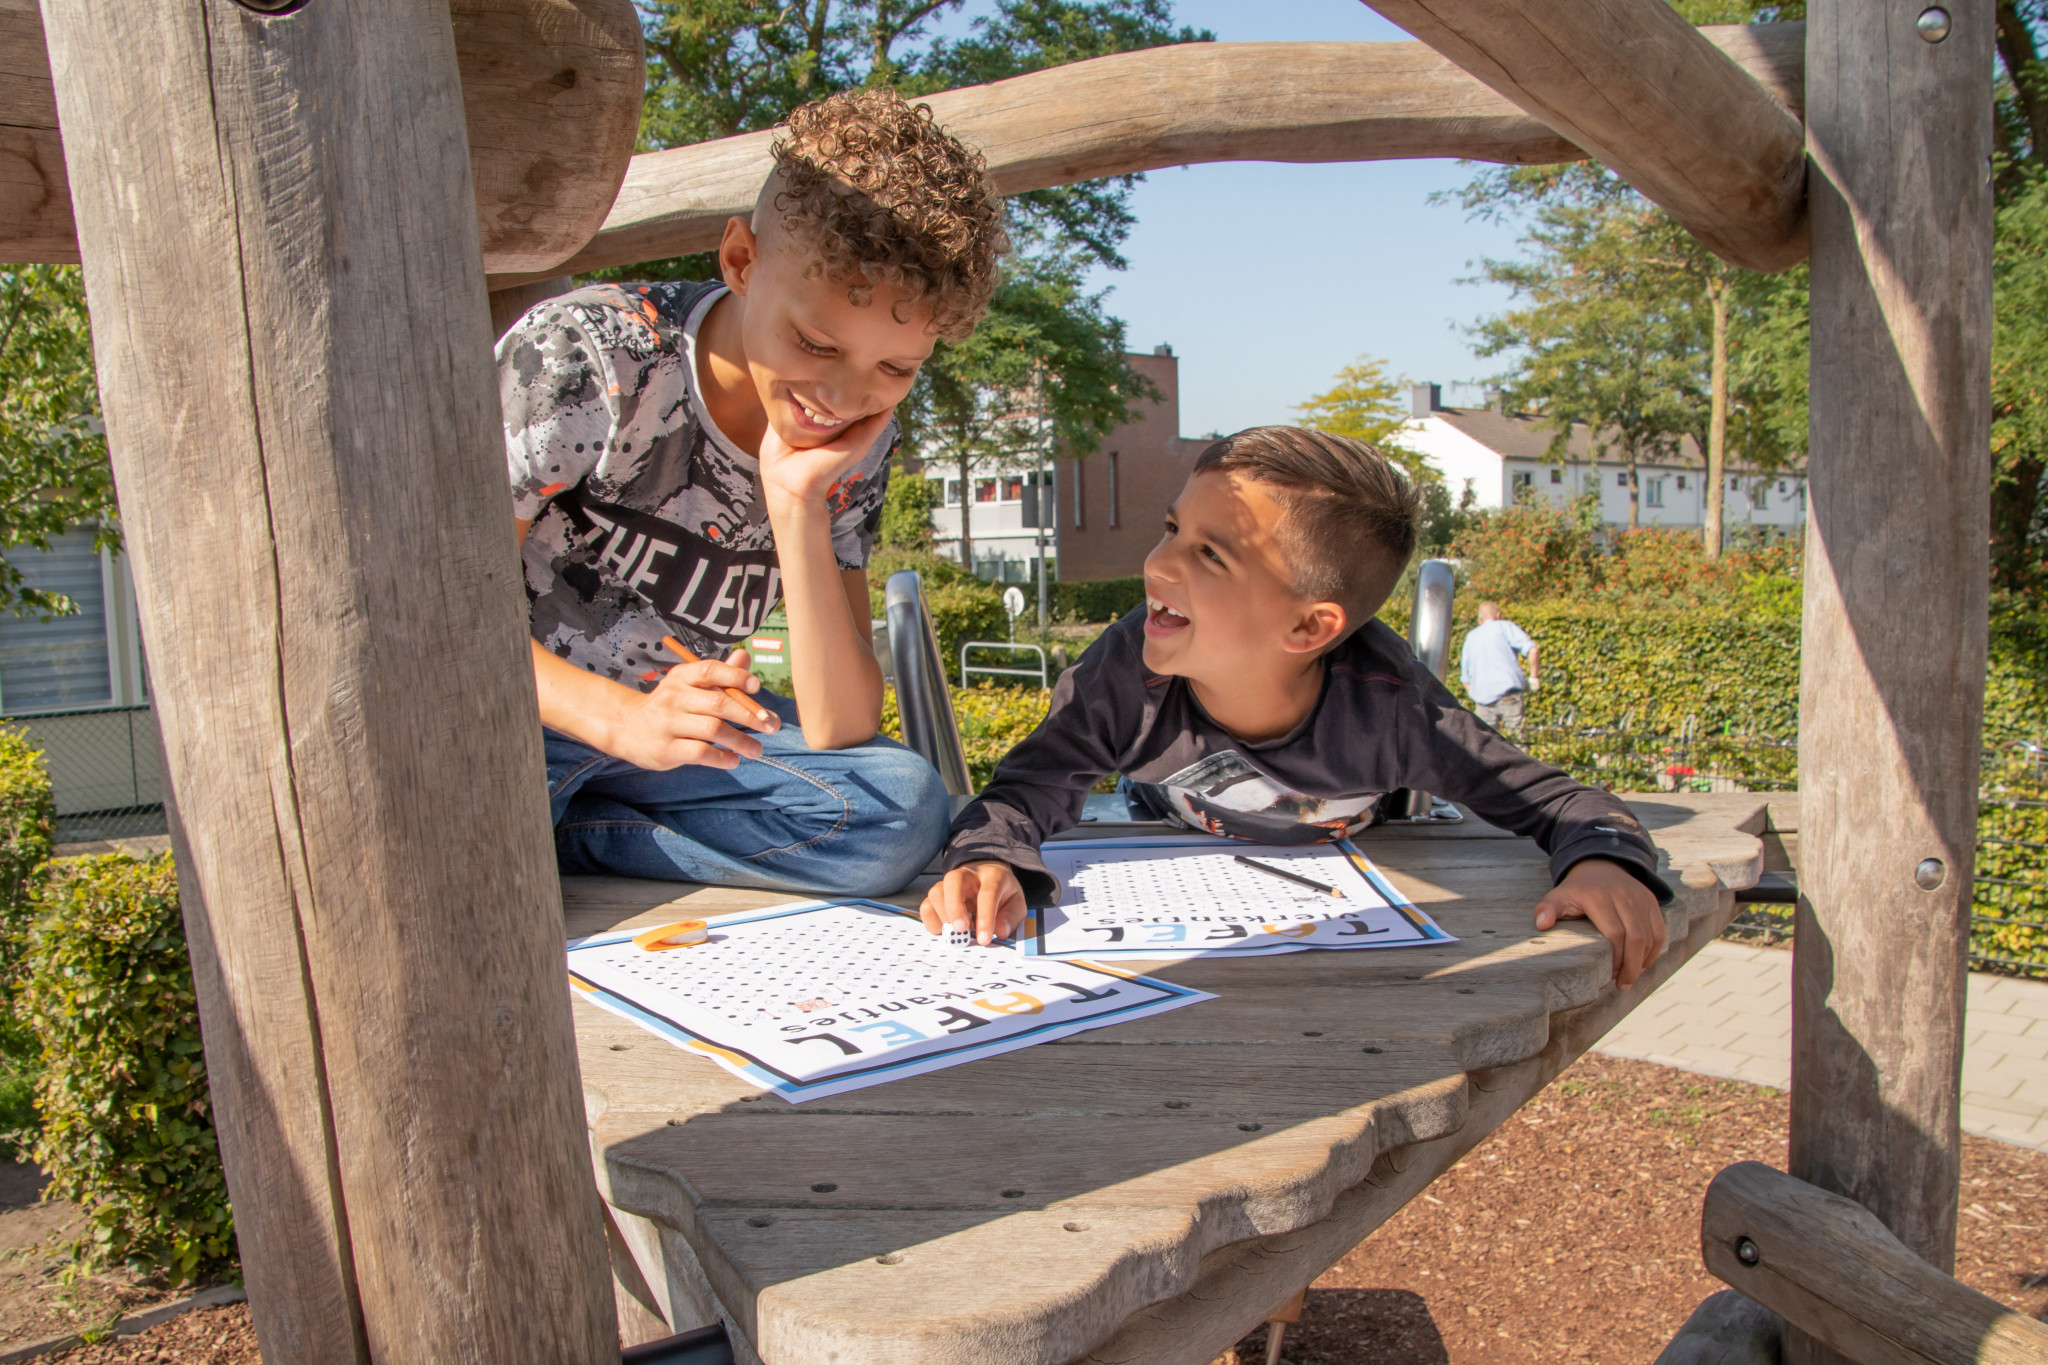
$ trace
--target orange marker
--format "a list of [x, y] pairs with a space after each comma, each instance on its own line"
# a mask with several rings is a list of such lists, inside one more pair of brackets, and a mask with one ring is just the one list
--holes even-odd
[[[729, 697], [752, 710], [758, 720], [768, 722], [774, 719], [773, 715], [741, 689], [734, 687], [720, 689]], [[703, 662], [699, 656], [671, 636], [664, 636], [662, 644], [686, 663]]]
[[708, 939], [708, 925], [703, 920], [688, 920], [667, 925], [641, 933], [632, 940], [635, 946], [647, 951], [663, 951], [675, 948], [703, 945]]

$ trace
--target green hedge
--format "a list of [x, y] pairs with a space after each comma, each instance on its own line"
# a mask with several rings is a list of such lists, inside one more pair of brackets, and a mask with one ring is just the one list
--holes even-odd
[[881, 549], [872, 556], [869, 566], [871, 611], [875, 620], [886, 620], [884, 596], [888, 575], [908, 568], [921, 575], [927, 606], [949, 676], [957, 676], [960, 645], [967, 641], [1007, 639], [1009, 619], [1002, 603], [1001, 588], [984, 582], [963, 570], [956, 562], [934, 554]]
[[18, 1159], [33, 1141], [36, 1122], [33, 1091], [41, 1070], [39, 1047], [32, 1032], [20, 1020], [14, 1003], [21, 984], [21, 967], [39, 890], [51, 852], [54, 806], [51, 785], [40, 754], [19, 729], [0, 727], [0, 1157]]
[[44, 1070], [35, 1096], [43, 1125], [33, 1156], [51, 1178], [50, 1193], [79, 1203], [88, 1217], [88, 1231], [72, 1248], [84, 1265], [119, 1263], [181, 1283], [233, 1269], [235, 1251], [231, 1213], [213, 1125], [197, 1012], [172, 860], [168, 854], [147, 861], [111, 854], [56, 863], [42, 893], [40, 914], [29, 938], [19, 1010], [41, 1045]]
[[1104, 580], [1059, 581], [1054, 584], [1053, 614], [1059, 621], [1071, 623], [1104, 623], [1119, 619], [1144, 601], [1144, 581], [1142, 576]]

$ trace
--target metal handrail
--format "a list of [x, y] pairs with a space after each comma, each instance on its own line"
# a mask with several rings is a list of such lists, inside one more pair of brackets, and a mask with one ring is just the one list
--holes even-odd
[[[962, 644], [960, 654], [960, 671], [962, 687], [967, 686], [969, 673], [1006, 676], [1036, 677], [1042, 690], [1049, 687], [1046, 650], [1037, 645], [1008, 642], [969, 641]], [[1002, 650], [1012, 652], [1031, 652], [1038, 656], [1037, 670], [983, 666], [970, 667], [967, 660], [969, 650], [978, 648]]]
[[885, 584], [885, 615], [889, 629], [889, 647], [894, 670], [904, 743], [927, 759], [939, 773], [950, 796], [971, 797], [973, 788], [938, 644], [924, 596], [920, 574], [911, 569], [892, 573]]

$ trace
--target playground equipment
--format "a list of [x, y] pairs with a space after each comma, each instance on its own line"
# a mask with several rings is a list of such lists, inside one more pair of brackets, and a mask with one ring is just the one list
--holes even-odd
[[[563, 893], [553, 866], [517, 560], [507, 520], [485, 275], [542, 298], [560, 273], [702, 249], [761, 182], [767, 133], [618, 162], [630, 140], [638, 64], [631, 0], [43, 0], [0, 0], [0, 255], [84, 261], [108, 430], [163, 730], [174, 830], [219, 1129], [259, 1335], [271, 1362], [583, 1365], [620, 1358], [590, 1157], [607, 1192], [649, 1213], [618, 1237], [663, 1274], [642, 1288], [672, 1314], [705, 1297], [775, 1361], [1194, 1361], [1287, 1300], [1627, 1009], [1581, 936], [1527, 937], [1528, 866], [1469, 823], [1414, 850], [1413, 875], [1473, 914], [1470, 940], [1405, 984], [1397, 967], [1306, 966], [1266, 1017], [1259, 1049], [1206, 1049], [1182, 1110], [1153, 1103], [1122, 1065], [1193, 1053], [1110, 1031], [1035, 1050], [1016, 1070], [914, 1081], [915, 1115], [775, 1115], [679, 1054], [659, 1057], [571, 1012], [562, 987]], [[1116, 57], [932, 98], [941, 119], [984, 148], [1005, 191], [1202, 159], [1457, 156], [1528, 162], [1597, 156], [1732, 263], [1779, 270], [1811, 253], [1813, 354], [1791, 1174], [1861, 1205], [1938, 1276], [1952, 1265], [1962, 993], [1985, 649], [1992, 27], [1990, 0], [1812, 0], [1809, 25], [1696, 32], [1658, 0], [1374, 0], [1423, 44], [1194, 46]], [[966, 1198], [895, 1171], [885, 1218], [804, 1192], [814, 1142], [895, 1159], [931, 1133], [973, 1134], [1094, 1213]], [[1688, 796], [1660, 835], [1687, 881], [1659, 980], [1732, 914], [1755, 818]], [[1407, 1041], [1344, 1055], [1282, 1022], [1344, 997], [1409, 1004]], [[1822, 1361], [1861, 1341], [1789, 1306], [1788, 1360]], [[648, 887], [573, 888], [577, 923], [645, 912]], [[921, 1280], [919, 1224], [988, 1258]], [[1049, 1133], [1086, 1130], [1070, 1166]], [[1212, 1020], [1246, 1025], [1257, 991]], [[767, 1157], [800, 1183], [769, 1189]]]
[[[1440, 682], [1446, 679], [1449, 664], [1452, 611], [1456, 588], [1454, 568], [1449, 561], [1428, 558], [1419, 565], [1412, 609], [1409, 641], [1415, 656]], [[1455, 806], [1416, 789], [1401, 792], [1391, 804], [1396, 817], [1413, 822], [1460, 822], [1463, 817]]]

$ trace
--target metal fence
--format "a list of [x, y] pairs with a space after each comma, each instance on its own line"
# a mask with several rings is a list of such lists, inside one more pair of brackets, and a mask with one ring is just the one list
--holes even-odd
[[165, 833], [159, 739], [153, 710], [147, 705], [22, 715], [0, 718], [25, 732], [31, 744], [42, 751], [52, 783], [57, 815], [56, 841], [61, 844]]
[[[1980, 970], [2048, 977], [2048, 743], [2022, 740], [1983, 755], [1971, 923], [1971, 966]], [[1514, 737], [1526, 750], [1589, 783], [1627, 791], [1792, 791], [1797, 785], [1797, 743], [1766, 736], [1711, 735], [1691, 725], [1678, 735], [1655, 735], [1628, 730], [1554, 726], [1526, 728]], [[1733, 926], [1735, 931], [1769, 942], [1791, 937], [1791, 904], [1751, 903]]]

